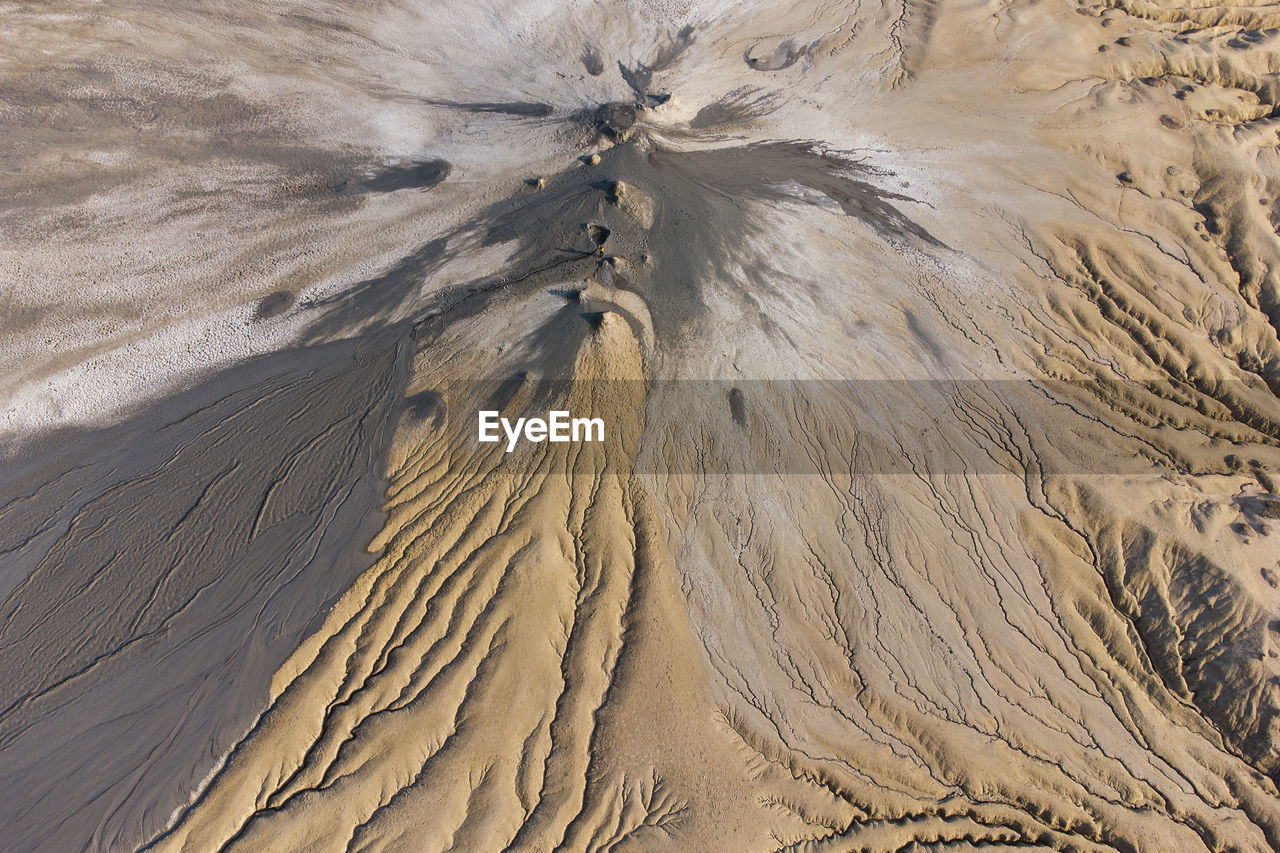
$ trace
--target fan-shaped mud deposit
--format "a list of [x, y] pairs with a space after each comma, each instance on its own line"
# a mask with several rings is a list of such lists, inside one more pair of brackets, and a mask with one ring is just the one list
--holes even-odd
[[1115, 2], [479, 3], [136, 3], [16, 5], [0, 24], [0, 234], [5, 329], [0, 514], [0, 832], [3, 850], [294, 851], [1264, 851], [1280, 849], [1280, 20], [1274, 7]]

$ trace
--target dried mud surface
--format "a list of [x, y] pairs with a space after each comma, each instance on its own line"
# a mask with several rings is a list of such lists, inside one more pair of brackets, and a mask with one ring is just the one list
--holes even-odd
[[[1035, 0], [800, 0], [794, 3], [120, 3], [92, 7], [56, 1], [7, 7], [0, 25], [0, 303], [4, 308], [0, 481], [0, 815], [4, 850], [295, 851], [1264, 851], [1280, 849], [1280, 15], [1277, 6]], [[526, 417], [559, 408], [606, 421], [605, 442], [504, 446], [475, 441], [479, 409]]]

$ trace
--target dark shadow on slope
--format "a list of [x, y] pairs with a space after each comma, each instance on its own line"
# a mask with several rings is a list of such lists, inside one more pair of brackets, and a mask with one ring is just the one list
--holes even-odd
[[416, 290], [444, 263], [447, 238], [439, 238], [424, 244], [379, 275], [364, 280], [336, 295], [319, 300], [304, 303], [302, 307], [316, 311], [316, 316], [308, 329], [307, 339], [312, 342], [325, 341], [348, 333], [369, 321], [376, 327], [393, 324], [389, 318], [410, 301]]
[[219, 372], [190, 391], [171, 397], [115, 428], [50, 434], [20, 462], [7, 463], [0, 499], [0, 726], [0, 817], [6, 850], [132, 849], [157, 833], [266, 704], [269, 677], [319, 624], [331, 603], [373, 559], [363, 549], [381, 525], [382, 467], [406, 373], [407, 350], [384, 339], [278, 352]]

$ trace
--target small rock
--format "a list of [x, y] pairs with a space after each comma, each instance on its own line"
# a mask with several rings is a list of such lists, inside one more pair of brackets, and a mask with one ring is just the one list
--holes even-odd
[[584, 227], [589, 237], [596, 247], [602, 251], [601, 247], [605, 244], [611, 234], [611, 230], [604, 226], [593, 222], [585, 223]]
[[611, 183], [606, 196], [606, 200], [622, 209], [626, 214], [642, 228], [647, 230], [653, 226], [654, 214], [652, 201], [642, 192], [622, 181], [618, 180]]

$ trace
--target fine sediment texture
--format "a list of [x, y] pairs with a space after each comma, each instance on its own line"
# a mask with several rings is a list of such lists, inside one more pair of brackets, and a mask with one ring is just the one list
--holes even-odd
[[[0, 33], [7, 147], [0, 177], [7, 447], [0, 503], [0, 817], [8, 850], [228, 851], [1264, 851], [1280, 849], [1280, 85], [1280, 12], [1269, 6], [1120, 2], [503, 3], [173, 5], [138, 1], [91, 13], [57, 4], [15, 9]], [[489, 409], [512, 419], [561, 410], [605, 423], [603, 442], [477, 442], [477, 415]]]
[[115, 849], [142, 831], [159, 832], [219, 754], [228, 750], [263, 708], [268, 677], [318, 624], [334, 583], [350, 582], [367, 562], [361, 546], [379, 525], [368, 509], [384, 485], [380, 470], [398, 370], [395, 345], [363, 350], [340, 343], [306, 355], [283, 352], [248, 362], [119, 426], [96, 434], [58, 436], [73, 452], [49, 453], [16, 467], [0, 501], [5, 588], [0, 627], [6, 674], [0, 745], [6, 757], [0, 790], [6, 802], [4, 845], [10, 849]]

